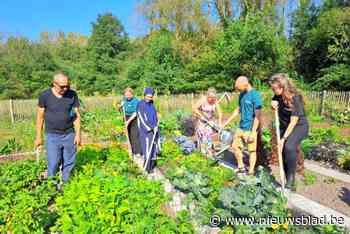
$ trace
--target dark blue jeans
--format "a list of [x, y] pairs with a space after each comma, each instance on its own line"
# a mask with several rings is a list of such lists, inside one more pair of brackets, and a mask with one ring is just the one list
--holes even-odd
[[71, 133], [64, 134], [46, 133], [46, 148], [47, 152], [48, 170], [48, 176], [54, 176], [57, 172], [59, 166], [62, 162], [62, 178], [63, 182], [67, 182], [75, 163], [77, 148], [74, 143], [75, 133], [71, 131]]

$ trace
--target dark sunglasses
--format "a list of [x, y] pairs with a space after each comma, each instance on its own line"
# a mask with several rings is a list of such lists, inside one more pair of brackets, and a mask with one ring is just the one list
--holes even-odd
[[70, 87], [70, 85], [62, 85], [62, 86], [56, 83], [55, 83], [61, 90], [65, 89], [69, 89]]

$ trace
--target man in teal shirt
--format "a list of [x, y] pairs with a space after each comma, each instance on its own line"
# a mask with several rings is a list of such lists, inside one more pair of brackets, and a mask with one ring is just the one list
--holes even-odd
[[242, 150], [245, 144], [246, 145], [250, 156], [249, 163], [249, 174], [254, 176], [254, 171], [256, 162], [256, 158], [257, 138], [260, 122], [261, 111], [262, 105], [262, 99], [260, 93], [253, 88], [249, 82], [248, 78], [244, 76], [237, 77], [235, 84], [235, 89], [240, 92], [239, 99], [239, 106], [225, 123], [224, 126], [228, 125], [236, 116], [240, 114], [240, 119], [239, 128], [236, 130], [234, 140], [232, 146], [238, 165], [238, 173], [245, 173], [246, 171], [243, 162], [243, 155]]

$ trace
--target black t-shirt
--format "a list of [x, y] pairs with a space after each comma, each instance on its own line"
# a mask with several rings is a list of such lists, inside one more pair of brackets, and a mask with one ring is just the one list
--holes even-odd
[[39, 98], [38, 105], [40, 107], [45, 108], [45, 131], [48, 133], [56, 133], [63, 134], [75, 131], [74, 130], [73, 123], [76, 117], [73, 108], [79, 107], [79, 100], [77, 95], [75, 91], [69, 90], [60, 98], [55, 96], [50, 88], [42, 93]]
[[278, 96], [276, 95], [271, 99], [277, 101], [278, 101], [279, 106], [278, 111], [280, 123], [280, 128], [285, 130], [288, 126], [290, 122], [291, 116], [295, 116], [299, 117], [299, 119], [297, 125], [304, 125], [308, 124], [308, 122], [306, 116], [303, 102], [301, 96], [299, 95], [294, 96], [293, 99], [292, 105], [291, 107], [286, 104], [283, 100], [282, 96]]

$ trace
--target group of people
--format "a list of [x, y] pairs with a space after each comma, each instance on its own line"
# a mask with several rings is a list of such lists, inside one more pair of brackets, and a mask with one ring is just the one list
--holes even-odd
[[156, 165], [156, 158], [160, 150], [160, 137], [158, 126], [158, 115], [155, 107], [153, 103], [154, 91], [152, 88], [148, 87], [144, 89], [144, 100], [139, 101], [134, 95], [132, 88], [127, 88], [124, 92], [124, 96], [121, 104], [119, 107], [123, 112], [125, 119], [125, 124], [132, 154], [136, 157], [144, 156], [144, 168], [150, 174]]
[[[198, 148], [205, 154], [214, 155], [213, 143], [215, 134], [214, 125], [220, 126], [222, 129], [228, 126], [236, 117], [240, 116], [239, 125], [235, 132], [231, 148], [238, 163], [237, 173], [254, 175], [257, 156], [257, 137], [261, 127], [261, 114], [263, 106], [261, 95], [252, 85], [247, 77], [241, 76], [235, 80], [234, 89], [240, 93], [238, 100], [238, 106], [229, 118], [224, 121], [222, 112], [219, 105], [215, 88], [208, 89], [206, 95], [195, 104], [193, 108], [194, 115], [197, 119], [196, 126], [196, 139], [198, 143]], [[81, 141], [79, 102], [76, 92], [70, 89], [68, 77], [61, 72], [54, 76], [52, 87], [41, 94], [38, 103], [35, 146], [39, 147], [42, 143], [42, 129], [45, 121], [46, 144], [48, 167], [48, 176], [56, 175], [59, 165], [62, 165], [62, 182], [67, 182], [75, 163], [77, 148]], [[287, 182], [286, 188], [294, 189], [295, 181], [297, 154], [297, 149], [301, 142], [308, 134], [309, 127], [304, 108], [303, 98], [286, 74], [276, 74], [270, 78], [269, 83], [274, 95], [271, 102], [272, 110], [277, 111], [280, 124], [281, 139], [277, 141], [282, 150], [283, 164]], [[143, 157], [145, 170], [150, 173], [156, 165], [156, 158], [160, 150], [158, 122], [159, 118], [153, 100], [155, 94], [153, 89], [149, 87], [144, 89], [144, 100], [139, 100], [135, 97], [132, 88], [127, 88], [124, 92], [124, 96], [122, 102], [119, 106], [123, 111], [125, 119], [125, 124], [132, 154], [136, 157]], [[247, 171], [243, 162], [243, 148], [247, 148], [249, 155], [249, 167]]]
[[[240, 115], [239, 125], [234, 134], [234, 138], [231, 148], [235, 156], [238, 167], [235, 171], [240, 174], [245, 174], [254, 175], [257, 158], [257, 142], [258, 134], [261, 130], [261, 119], [263, 104], [261, 95], [257, 90], [253, 88], [247, 77], [243, 76], [239, 76], [235, 82], [234, 89], [239, 91], [238, 106], [233, 112], [231, 116], [223, 123], [222, 114], [216, 96], [215, 89], [211, 88], [207, 91], [206, 97], [199, 101], [194, 108], [194, 113], [199, 118], [196, 134], [201, 149], [210, 155], [213, 154], [213, 140], [215, 133], [213, 126], [216, 121], [222, 129], [229, 125], [233, 119]], [[278, 141], [279, 147], [282, 151], [283, 165], [287, 183], [286, 188], [293, 190], [295, 189], [295, 180], [297, 160], [297, 150], [300, 145], [301, 141], [307, 137], [309, 129], [309, 125], [306, 116], [304, 105], [303, 97], [286, 74], [277, 74], [270, 77], [269, 84], [274, 95], [271, 102], [271, 106], [273, 110], [278, 112], [278, 116], [279, 128], [281, 137]], [[245, 147], [249, 154], [249, 167], [247, 172], [243, 160], [243, 151]]]

